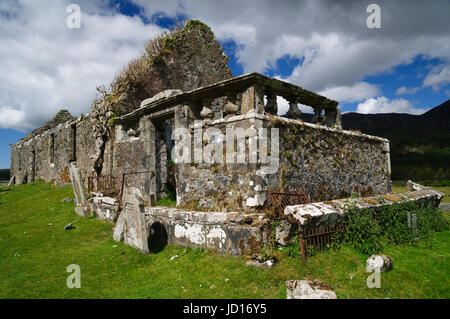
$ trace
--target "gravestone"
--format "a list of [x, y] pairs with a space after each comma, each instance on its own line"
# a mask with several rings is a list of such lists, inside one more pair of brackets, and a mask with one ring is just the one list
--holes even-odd
[[124, 190], [123, 201], [124, 208], [119, 217], [114, 234], [114, 240], [120, 240], [122, 236], [125, 244], [139, 249], [143, 253], [149, 253], [148, 242], [148, 229], [145, 217], [144, 203], [144, 199], [139, 189], [134, 187], [131, 187]]
[[69, 174], [71, 181], [75, 197], [75, 212], [79, 215], [85, 217], [90, 214], [90, 205], [87, 198], [82, 180], [81, 174], [79, 170], [74, 162], [71, 162], [69, 169]]

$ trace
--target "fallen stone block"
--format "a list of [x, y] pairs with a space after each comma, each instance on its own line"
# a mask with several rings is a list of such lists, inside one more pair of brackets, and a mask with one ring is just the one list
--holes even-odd
[[73, 223], [70, 223], [66, 225], [66, 227], [65, 225], [63, 229], [65, 230], [69, 230], [74, 228], [72, 224]]
[[93, 197], [88, 200], [90, 204], [93, 212], [95, 212], [96, 219], [105, 220], [114, 223], [117, 219], [120, 212], [119, 209], [119, 201], [115, 198], [104, 196], [98, 197]]
[[275, 228], [275, 239], [278, 244], [282, 246], [286, 246], [287, 245], [289, 240], [290, 230], [292, 226], [289, 222], [288, 222], [284, 220]]
[[255, 260], [253, 259], [246, 262], [246, 265], [250, 266], [254, 266], [260, 268], [272, 268], [275, 263], [275, 261], [273, 260], [268, 260], [264, 261], [260, 260]]
[[287, 299], [337, 299], [336, 292], [332, 291], [332, 287], [323, 283], [318, 280], [311, 281], [303, 280], [287, 280], [286, 285]]
[[380, 254], [376, 254], [369, 257], [366, 262], [366, 270], [367, 272], [371, 272], [379, 268], [381, 273], [382, 272], [388, 271], [392, 269], [394, 261], [392, 257], [386, 255]]

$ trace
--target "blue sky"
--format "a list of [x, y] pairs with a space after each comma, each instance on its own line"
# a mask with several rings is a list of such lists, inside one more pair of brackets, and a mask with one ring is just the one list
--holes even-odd
[[[260, 0], [214, 2], [201, 0], [171, 1], [163, 0], [97, 1], [61, 1], [57, 3], [48, 1], [5, 0], [0, 3], [0, 111], [0, 168], [9, 168], [10, 144], [16, 142], [27, 133], [49, 120], [59, 109], [66, 108], [75, 116], [88, 113], [98, 85], [110, 83], [115, 73], [128, 61], [141, 53], [146, 41], [181, 21], [191, 18], [202, 20], [210, 26], [230, 59], [229, 65], [234, 76], [254, 71], [284, 80], [338, 100], [342, 112], [380, 113], [393, 112], [419, 114], [446, 101], [450, 95], [450, 23], [447, 15], [450, 10], [450, 1], [438, 0], [429, 3], [414, 1], [377, 1], [381, 9], [381, 29], [367, 29], [367, 5], [373, 1], [325, 1], [311, 0], [283, 2]], [[81, 29], [66, 28], [67, 6], [72, 3], [79, 4], [81, 11]], [[279, 100], [281, 112], [287, 109], [286, 102]], [[305, 112], [310, 109], [300, 106]]]

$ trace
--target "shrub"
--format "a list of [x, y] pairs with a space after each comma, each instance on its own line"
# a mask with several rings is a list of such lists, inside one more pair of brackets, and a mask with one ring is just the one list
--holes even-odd
[[[419, 208], [416, 204], [412, 203], [402, 202], [383, 207], [380, 211], [371, 211], [358, 212], [354, 207], [347, 210], [346, 215], [347, 230], [344, 235], [344, 241], [356, 249], [365, 254], [371, 254], [380, 252], [386, 242], [394, 244], [415, 244], [417, 238], [424, 242], [427, 246], [431, 245], [432, 232], [444, 231], [450, 229], [450, 222], [446, 220], [441, 211], [435, 208]], [[414, 232], [408, 222], [408, 212], [417, 212], [416, 228]]]
[[391, 205], [383, 207], [380, 212], [377, 213], [375, 218], [378, 222], [380, 226], [385, 239], [390, 243], [397, 244], [408, 244], [414, 242], [414, 237], [410, 227], [408, 224], [408, 211], [412, 211], [416, 209], [415, 205], [411, 205], [407, 203], [400, 204], [396, 203]]
[[372, 211], [359, 212], [354, 208], [349, 208], [346, 213], [346, 218], [347, 230], [344, 234], [343, 238], [344, 242], [365, 254], [371, 254], [380, 252], [384, 245], [382, 233], [382, 229], [374, 220]]
[[419, 211], [417, 217], [417, 235], [426, 245], [431, 247], [432, 242], [431, 240], [433, 232], [439, 232], [449, 230], [450, 226], [449, 222], [445, 218], [440, 210], [435, 208], [426, 208]]

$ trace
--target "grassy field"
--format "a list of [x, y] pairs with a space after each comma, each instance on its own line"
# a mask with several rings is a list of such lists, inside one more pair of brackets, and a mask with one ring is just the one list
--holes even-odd
[[[40, 182], [0, 189], [0, 298], [285, 298], [285, 281], [289, 279], [319, 279], [333, 287], [340, 298], [450, 298], [450, 232], [436, 233], [433, 240], [433, 248], [397, 246], [389, 246], [383, 251], [395, 259], [394, 270], [382, 274], [380, 289], [369, 289], [366, 285], [367, 274], [363, 267], [367, 257], [348, 247], [328, 251], [309, 258], [306, 266], [302, 265], [299, 259], [285, 257], [271, 269], [261, 269], [249, 266], [239, 257], [221, 256], [212, 252], [169, 245], [159, 253], [143, 255], [134, 249], [112, 240], [112, 224], [91, 218], [82, 218], [75, 214], [72, 201], [61, 203], [61, 199], [73, 196], [71, 186], [59, 188]], [[71, 264], [78, 264], [81, 269], [81, 289], [69, 289], [66, 285], [67, 276], [66, 267]], [[75, 228], [66, 232], [62, 227], [72, 221]], [[180, 257], [170, 261], [177, 253]]]

